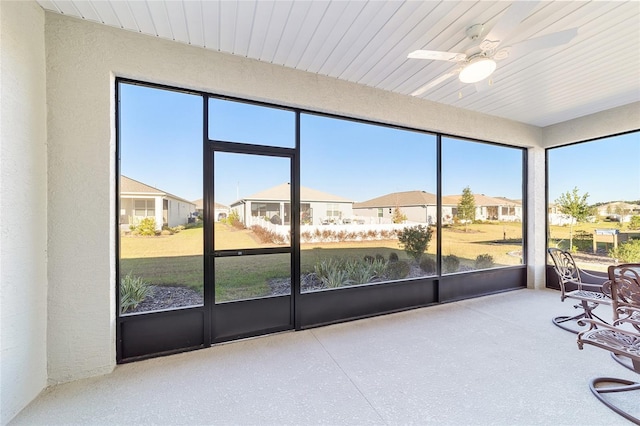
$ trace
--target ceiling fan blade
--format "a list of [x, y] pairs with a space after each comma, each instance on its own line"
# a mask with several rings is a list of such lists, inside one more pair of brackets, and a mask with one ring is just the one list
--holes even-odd
[[515, 29], [531, 12], [537, 5], [538, 1], [514, 1], [486, 36], [480, 46], [484, 50], [494, 49], [508, 37]]
[[442, 60], [456, 62], [464, 60], [466, 58], [466, 54], [463, 53], [451, 52], [435, 51], [427, 50], [417, 50], [408, 54], [407, 58], [414, 59]]
[[420, 96], [431, 88], [437, 85], [454, 76], [459, 72], [456, 70], [445, 74], [439, 77], [424, 85], [410, 94], [412, 96]]
[[578, 28], [573, 28], [527, 40], [515, 44], [509, 48], [509, 58], [515, 57], [529, 52], [530, 51], [549, 48], [559, 46], [568, 43], [576, 37], [578, 33]]

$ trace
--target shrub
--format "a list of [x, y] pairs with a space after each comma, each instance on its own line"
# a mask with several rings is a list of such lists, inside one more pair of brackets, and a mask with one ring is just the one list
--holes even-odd
[[379, 253], [378, 252], [375, 256], [375, 258], [378, 262], [379, 261], [385, 262], [385, 259], [383, 255]]
[[344, 268], [343, 262], [337, 259], [329, 258], [314, 265], [314, 271], [316, 275], [325, 286], [329, 288], [336, 288], [348, 283], [348, 279], [347, 272]]
[[376, 259], [373, 261], [372, 266], [372, 270], [374, 274], [374, 276], [378, 278], [382, 278], [383, 277], [388, 265], [387, 261], [383, 258], [378, 258], [376, 255]]
[[630, 221], [628, 225], [628, 229], [631, 230], [640, 230], [640, 215], [636, 215], [632, 216]]
[[135, 276], [134, 277], [131, 272], [121, 279], [121, 283], [119, 291], [120, 295], [120, 303], [121, 313], [124, 313], [130, 309], [133, 309], [139, 305], [151, 292], [151, 287], [141, 277]]
[[354, 284], [365, 284], [370, 282], [376, 278], [383, 278], [388, 263], [384, 260], [375, 259], [371, 256], [366, 256], [362, 259], [347, 259], [331, 258], [322, 260], [314, 265], [314, 272], [317, 277], [326, 287], [331, 288]]
[[372, 264], [365, 261], [353, 260], [347, 260], [344, 264], [344, 268], [347, 274], [347, 278], [346, 283], [353, 284], [362, 284], [369, 283], [375, 276], [373, 269]]
[[638, 240], [630, 240], [626, 242], [619, 245], [617, 249], [613, 249], [609, 252], [611, 257], [619, 260], [624, 263], [633, 263], [640, 262], [640, 239]]
[[251, 229], [262, 243], [277, 244], [285, 244], [287, 239], [283, 236], [258, 225], [252, 225]]
[[232, 210], [224, 221], [226, 223], [236, 228], [241, 229], [245, 229], [245, 227], [241, 220], [240, 221], [240, 216], [238, 212], [234, 210]]
[[388, 279], [393, 280], [397, 280], [405, 278], [410, 272], [410, 267], [408, 262], [404, 261], [398, 261], [394, 262], [388, 263], [385, 273]]
[[138, 231], [138, 235], [147, 236], [156, 236], [156, 223], [155, 218], [151, 217], [146, 217], [141, 220], [135, 230]]
[[435, 274], [436, 270], [436, 264], [435, 260], [429, 257], [426, 257], [421, 260], [420, 265], [421, 270], [428, 274]]
[[443, 267], [444, 273], [453, 273], [458, 271], [460, 265], [460, 261], [458, 257], [454, 255], [449, 255], [442, 258]]
[[393, 252], [392, 251], [389, 255], [389, 262], [392, 263], [398, 262], [399, 259], [397, 253]]
[[204, 228], [203, 227], [204, 224], [202, 220], [199, 220], [193, 223], [189, 223], [184, 226], [185, 229]]
[[413, 227], [407, 227], [398, 233], [399, 242], [407, 254], [415, 259], [415, 261], [419, 263], [422, 256], [427, 248], [432, 235], [432, 229], [428, 226], [418, 225]]
[[478, 269], [485, 269], [493, 267], [495, 265], [493, 257], [489, 254], [481, 254], [476, 257], [475, 262], [475, 268]]

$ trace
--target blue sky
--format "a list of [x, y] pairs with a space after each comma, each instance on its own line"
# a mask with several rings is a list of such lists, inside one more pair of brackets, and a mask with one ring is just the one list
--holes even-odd
[[552, 204], [561, 194], [578, 187], [580, 194], [589, 193], [587, 201], [591, 204], [602, 202], [622, 200], [632, 201], [640, 199], [640, 132], [636, 132], [590, 142], [555, 148], [548, 151], [549, 189], [549, 200]]
[[[301, 119], [301, 184], [305, 186], [356, 201], [363, 201], [392, 192], [413, 190], [436, 191], [435, 137], [431, 135], [312, 115], [303, 115]], [[121, 174], [189, 200], [202, 199], [202, 99], [197, 96], [123, 84], [121, 94]], [[640, 142], [638, 133], [605, 141], [550, 150], [550, 201], [576, 186], [590, 193], [589, 202], [640, 198]], [[444, 195], [459, 194], [467, 184], [474, 193], [521, 199], [522, 167], [520, 150], [447, 138], [443, 138], [443, 191]], [[213, 99], [210, 104], [210, 138], [293, 147], [295, 115], [291, 112]], [[218, 153], [215, 161], [216, 201], [228, 205], [237, 199], [289, 181], [288, 159]]]

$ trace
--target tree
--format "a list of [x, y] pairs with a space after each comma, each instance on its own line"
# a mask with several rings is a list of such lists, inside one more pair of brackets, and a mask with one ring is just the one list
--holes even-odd
[[[554, 201], [558, 205], [561, 212], [569, 215], [574, 219], [576, 223], [584, 222], [591, 211], [587, 202], [589, 194], [587, 193], [580, 195], [577, 186], [572, 191], [561, 194], [559, 198]], [[569, 249], [573, 251], [573, 246], [572, 242], [573, 238], [573, 219], [570, 222], [570, 240]]]
[[407, 220], [407, 216], [403, 213], [398, 204], [396, 204], [396, 205], [393, 212], [392, 221], [394, 224], [399, 224], [403, 223]]
[[459, 219], [464, 221], [465, 227], [465, 233], [467, 230], [467, 226], [468, 222], [475, 220], [475, 213], [476, 209], [474, 196], [469, 187], [469, 185], [463, 189], [462, 194], [460, 201], [457, 206], [457, 216]]

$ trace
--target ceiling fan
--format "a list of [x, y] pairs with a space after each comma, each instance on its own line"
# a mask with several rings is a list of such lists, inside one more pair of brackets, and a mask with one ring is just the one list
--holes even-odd
[[457, 68], [433, 80], [411, 93], [412, 96], [419, 96], [435, 86], [456, 75], [462, 83], [477, 83], [487, 78], [495, 71], [497, 66], [496, 61], [515, 57], [529, 51], [562, 45], [571, 41], [577, 34], [578, 28], [573, 28], [523, 41], [510, 46], [504, 45], [504, 41], [522, 21], [534, 9], [538, 2], [524, 2], [516, 1], [511, 4], [505, 13], [491, 30], [483, 38], [484, 24], [474, 24], [466, 30], [467, 37], [473, 41], [472, 46], [464, 52], [449, 52], [426, 50], [417, 50], [408, 54], [408, 58], [417, 59], [440, 60], [459, 63]]

